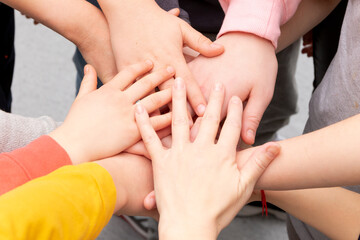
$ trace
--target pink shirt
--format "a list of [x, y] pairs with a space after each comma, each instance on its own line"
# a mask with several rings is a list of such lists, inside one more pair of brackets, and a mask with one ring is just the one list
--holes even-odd
[[251, 33], [271, 41], [275, 48], [277, 47], [277, 41], [280, 35], [280, 26], [288, 21], [294, 14], [301, 0], [219, 0], [220, 3], [225, 13], [225, 18], [218, 36], [219, 37], [224, 34], [230, 32], [244, 32]]
[[48, 136], [42, 136], [24, 147], [13, 151], [9, 153], [4, 153], [0, 154], [0, 195], [1, 195], [33, 179], [43, 176], [63, 166], [72, 164], [71, 160], [66, 152], [58, 143]]

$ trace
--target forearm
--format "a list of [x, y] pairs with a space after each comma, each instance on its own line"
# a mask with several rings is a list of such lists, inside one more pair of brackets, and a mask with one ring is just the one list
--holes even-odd
[[57, 32], [77, 45], [92, 32], [94, 27], [99, 32], [99, 36], [105, 31], [102, 28], [107, 26], [106, 21], [101, 11], [86, 1], [78, 0], [36, 0], [32, 1], [10, 0], [1, 0], [1, 1], [43, 24]]
[[0, 197], [0, 217], [1, 221], [0, 232], [1, 239], [95, 239], [102, 229], [110, 219], [114, 211], [115, 201], [115, 187], [112, 179], [108, 172], [97, 164], [92, 163], [76, 166], [70, 166], [62, 168], [42, 178], [37, 179], [26, 184]]
[[326, 188], [322, 189], [315, 189], [288, 191], [266, 191], [267, 201], [281, 208], [288, 213], [317, 229], [326, 235], [331, 239], [357, 239], [360, 233], [360, 194], [341, 188]]
[[295, 14], [288, 22], [281, 26], [281, 34], [278, 41], [278, 46], [276, 51], [279, 52], [301, 37], [317, 25], [331, 13], [340, 2], [342, 0], [316, 0], [318, 1], [310, 0], [302, 0]]
[[[359, 126], [360, 120], [360, 114], [350, 118], [314, 132], [290, 139], [278, 142], [281, 146], [281, 151], [279, 155], [267, 169], [257, 183], [257, 189], [281, 190], [320, 187], [327, 187], [356, 185], [360, 184], [360, 163], [359, 159], [360, 153], [360, 149], [356, 143], [360, 141], [360, 130]], [[239, 166], [244, 165], [243, 161], [249, 157], [256, 148], [238, 152]]]

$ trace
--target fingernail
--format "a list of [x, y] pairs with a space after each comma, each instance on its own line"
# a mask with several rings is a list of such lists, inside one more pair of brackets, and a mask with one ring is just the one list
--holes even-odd
[[224, 86], [220, 83], [216, 83], [215, 86], [215, 90], [217, 91], [221, 91], [222, 90], [222, 86]]
[[175, 79], [175, 89], [179, 90], [184, 88], [184, 83], [182, 78], [179, 77]]
[[173, 74], [174, 72], [175, 71], [173, 67], [169, 66], [167, 68], [168, 73]]
[[279, 147], [273, 146], [271, 146], [267, 148], [266, 151], [267, 156], [272, 159], [276, 157], [276, 156], [279, 152]]
[[147, 65], [152, 66], [153, 64], [154, 63], [150, 60], [149, 59], [145, 60], [145, 62]]
[[86, 65], [84, 68], [84, 74], [88, 74], [89, 70], [89, 66]]
[[233, 104], [237, 104], [236, 105], [240, 104], [241, 100], [239, 97], [235, 96], [233, 96], [231, 100]]
[[250, 128], [247, 132], [247, 136], [252, 139], [254, 139], [255, 135], [254, 131], [251, 129]]
[[140, 102], [137, 102], [136, 105], [136, 113], [138, 114], [142, 114], [144, 110], [144, 109]]
[[201, 116], [205, 113], [206, 107], [204, 104], [201, 104], [197, 106], [197, 112], [198, 116]]

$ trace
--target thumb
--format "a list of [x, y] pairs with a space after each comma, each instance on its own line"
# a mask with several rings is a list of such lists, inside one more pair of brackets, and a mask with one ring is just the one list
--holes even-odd
[[84, 67], [84, 76], [82, 81], [81, 84], [77, 98], [80, 98], [85, 95], [97, 89], [97, 75], [96, 70], [89, 64]]
[[224, 48], [221, 44], [214, 43], [209, 39], [194, 29], [188, 24], [185, 21], [181, 26], [183, 37], [183, 41], [187, 46], [203, 55], [203, 56], [208, 57], [214, 57], [219, 55], [223, 53], [224, 52]]
[[270, 164], [278, 155], [280, 151], [281, 148], [279, 144], [274, 142], [270, 142], [262, 146], [251, 155], [250, 157], [240, 170], [240, 174], [245, 183], [249, 183], [250, 186], [254, 186], [265, 170]]

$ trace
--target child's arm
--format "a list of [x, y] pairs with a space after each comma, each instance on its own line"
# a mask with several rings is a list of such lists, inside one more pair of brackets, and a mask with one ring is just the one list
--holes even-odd
[[[352, 117], [322, 129], [304, 135], [278, 142], [282, 148], [281, 152], [257, 183], [257, 189], [285, 190], [292, 189], [341, 186], [356, 185], [360, 184], [360, 148], [357, 143], [360, 141], [360, 114]], [[238, 159], [240, 167], [252, 153], [257, 148], [253, 148], [238, 152]]]
[[358, 239], [360, 232], [360, 194], [341, 188], [324, 188], [322, 189], [314, 189], [287, 191], [266, 191], [266, 200], [271, 203], [281, 208], [288, 213], [315, 228], [326, 235], [331, 239]]
[[318, 24], [330, 14], [340, 2], [340, 0], [302, 0], [295, 14], [288, 22], [281, 26], [281, 34], [278, 40], [278, 46], [276, 51], [279, 52], [301, 37]]
[[0, 239], [95, 239], [114, 213], [120, 211], [121, 214], [154, 216], [156, 212], [147, 211], [142, 207], [145, 195], [153, 189], [151, 162], [144, 158], [133, 155], [124, 154], [93, 163], [64, 167], [46, 176], [32, 181], [0, 197]]
[[105, 83], [112, 79], [118, 71], [117, 70], [111, 46], [109, 29], [105, 18], [101, 11], [88, 2], [81, 0], [36, 0], [32, 1], [10, 0], [0, 0], [2, 2], [20, 11], [30, 17], [54, 30], [78, 46], [86, 61], [94, 66], [98, 72], [101, 80]]

